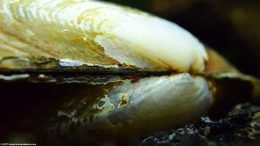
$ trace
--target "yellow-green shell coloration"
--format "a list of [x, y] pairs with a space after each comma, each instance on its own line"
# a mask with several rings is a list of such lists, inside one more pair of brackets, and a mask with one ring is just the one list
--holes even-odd
[[167, 21], [136, 10], [96, 1], [76, 0], [75, 1], [61, 0], [54, 1], [50, 0], [43, 0], [39, 1], [29, 0], [5, 0], [0, 3], [1, 11], [1, 51], [1, 58], [12, 56], [44, 56], [59, 59], [63, 58], [80, 61], [84, 63], [96, 65], [129, 65], [142, 68], [157, 69], [171, 69], [186, 72], [190, 70], [196, 72], [201, 72], [205, 67], [204, 63], [207, 56], [203, 46], [189, 33], [175, 24]]
[[43, 127], [47, 127], [47, 137], [69, 135], [75, 139], [99, 135], [115, 137], [137, 136], [158, 130], [173, 128], [197, 120], [208, 112], [214, 104], [226, 100], [216, 98], [223, 90], [219, 87], [227, 80], [239, 80], [239, 83], [248, 85], [248, 96], [254, 91], [257, 96], [259, 94], [254, 85], [258, 82], [251, 77], [240, 74], [215, 52], [204, 47], [197, 39], [184, 29], [171, 22], [134, 9], [98, 1], [86, 0], [1, 0], [0, 8], [0, 81], [7, 82], [20, 79], [27, 82], [48, 83], [55, 83], [72, 84], [81, 83], [80, 91], [76, 90], [73, 94], [62, 95], [58, 94], [60, 99], [65, 98], [63, 104], [57, 104], [52, 112], [51, 117], [47, 117]]

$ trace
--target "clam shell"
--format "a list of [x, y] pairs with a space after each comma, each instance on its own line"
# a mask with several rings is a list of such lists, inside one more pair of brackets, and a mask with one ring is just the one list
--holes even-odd
[[[173, 76], [153, 77], [144, 78], [135, 83], [133, 83], [128, 80], [123, 81], [121, 84], [115, 86], [102, 97], [97, 100], [95, 104], [90, 107], [84, 107], [85, 109], [90, 108], [92, 109], [89, 111], [97, 111], [90, 116], [90, 113], [83, 112], [79, 113], [80, 110], [74, 110], [78, 107], [71, 108], [72, 105], [79, 105], [73, 104], [64, 105], [64, 109], [60, 109], [58, 115], [59, 119], [67, 119], [67, 121], [58, 122], [50, 126], [60, 132], [61, 136], [70, 126], [72, 131], [81, 131], [84, 126], [86, 136], [92, 133], [101, 133], [107, 135], [119, 137], [133, 137], [151, 132], [154, 130], [158, 130], [167, 129], [173, 125], [180, 126], [185, 123], [198, 120], [198, 117], [206, 114], [212, 102], [212, 95], [208, 88], [207, 81], [201, 77], [192, 77], [188, 74], [184, 73]], [[67, 125], [63, 128], [60, 128], [60, 125]], [[79, 126], [71, 127], [74, 124]], [[183, 101], [184, 99], [186, 102], [184, 105]], [[87, 117], [91, 117], [93, 118], [85, 118]], [[155, 125], [161, 125], [158, 127]]]
[[[186, 72], [201, 73], [205, 70], [205, 63], [207, 59], [207, 53], [202, 44], [190, 33], [173, 23], [137, 10], [104, 2], [83, 0], [59, 0], [55, 1], [49, 0], [36, 1], [32, 0], [22, 1], [15, 1], [3, 0], [0, 4], [0, 65], [1, 79], [5, 81], [21, 80], [31, 84], [31, 82], [44, 83], [65, 83], [71, 85], [81, 83], [84, 89], [68, 95], [58, 94], [58, 97], [63, 98], [62, 104], [56, 104], [44, 103], [52, 109], [51, 115], [41, 115], [44, 122], [40, 121], [42, 126], [38, 130], [47, 134], [47, 138], [59, 139], [64, 136], [72, 136], [70, 132], [75, 131], [76, 139], [82, 138], [79, 133], [90, 136], [97, 135], [108, 137], [134, 137], [151, 132], [158, 129], [165, 129], [178, 126], [188, 122], [198, 120], [201, 116], [206, 114], [212, 102], [212, 95], [208, 87], [207, 81], [202, 77], [190, 75]], [[30, 93], [22, 91], [22, 98], [31, 97]], [[33, 98], [38, 98], [46, 94], [40, 93]], [[44, 109], [36, 108], [39, 113]], [[6, 94], [6, 98], [10, 98], [10, 95]], [[191, 101], [184, 104], [183, 101]], [[47, 95], [54, 98], [53, 95]]]
[[[46, 95], [52, 100], [59, 97], [63, 101], [54, 105], [50, 102], [44, 102], [35, 112], [48, 110], [45, 107], [51, 107], [50, 114], [40, 115], [41, 120], [33, 119], [40, 122], [36, 130], [26, 129], [32, 133], [45, 133], [50, 141], [61, 139], [66, 141], [66, 137], [77, 140], [89, 141], [85, 137], [97, 136], [124, 138], [139, 136], [157, 130], [162, 130], [177, 127], [198, 120], [201, 116], [205, 115], [212, 109], [219, 109], [219, 104], [231, 99], [226, 97], [233, 95], [232, 92], [242, 87], [244, 95], [252, 96], [252, 93], [259, 96], [259, 80], [242, 74], [218, 54], [210, 49], [206, 49], [193, 35], [176, 24], [138, 10], [109, 3], [89, 0], [25, 0], [1, 0], [0, 5], [0, 78], [7, 85], [13, 84], [8, 81], [19, 80], [31, 86], [38, 86], [46, 83], [48, 89], [60, 89], [54, 91], [58, 95], [44, 94], [45, 90], [37, 94], [32, 94], [30, 89], [26, 94], [21, 94], [21, 98], [48, 98], [41, 96]], [[62, 89], [58, 88], [59, 83], [65, 83], [66, 88], [70, 94], [58, 94]], [[231, 88], [225, 83], [238, 83], [245, 86], [235, 85], [235, 88]], [[239, 94], [234, 94], [238, 96], [236, 102], [241, 101]], [[76, 90], [73, 86], [81, 86], [80, 90]], [[13, 96], [18, 98], [19, 92]], [[4, 97], [9, 98], [8, 92]]]
[[55, 1], [49, 0], [36, 1], [32, 0], [22, 1], [17, 1], [3, 0], [0, 4], [0, 35], [1, 47], [0, 58], [1, 62], [0, 67], [9, 68], [17, 68], [17, 66], [12, 67], [9, 62], [6, 66], [5, 61], [10, 62], [10, 57], [22, 57], [43, 56], [47, 58], [53, 58], [57, 60], [68, 59], [77, 64], [97, 65], [113, 67], [113, 65], [133, 66], [138, 68], [159, 69], [164, 69], [182, 72], [192, 71], [193, 72], [202, 72], [205, 67], [205, 62], [207, 59], [207, 54], [202, 44], [188, 32], [177, 25], [173, 23], [137, 10], [125, 7], [103, 2], [88, 0], [59, 0]]

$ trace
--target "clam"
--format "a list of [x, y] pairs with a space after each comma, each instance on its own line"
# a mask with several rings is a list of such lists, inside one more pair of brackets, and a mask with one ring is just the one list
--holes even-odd
[[[190, 33], [176, 24], [138, 10], [105, 2], [88, 0], [43, 0], [39, 1], [31, 0], [1, 0], [0, 8], [0, 82], [5, 85], [3, 88], [13, 87], [22, 83], [35, 88], [35, 94], [30, 88], [22, 90], [27, 94], [20, 94], [18, 98], [26, 98], [31, 97], [35, 99], [46, 98], [51, 101], [59, 98], [59, 102], [52, 103], [44, 102], [42, 106], [35, 107], [35, 111], [44, 111], [37, 117], [44, 117], [43, 120], [33, 119], [41, 123], [32, 133], [44, 133], [45, 138], [68, 140], [74, 139], [87, 141], [96, 136], [119, 138], [137, 137], [158, 130], [163, 130], [177, 127], [197, 120], [201, 117], [216, 110], [222, 111], [231, 107], [234, 103], [247, 100], [256, 100], [259, 95], [259, 80], [255, 78], [241, 73], [216, 52], [205, 46], [195, 37]], [[55, 93], [47, 93], [50, 89]]]

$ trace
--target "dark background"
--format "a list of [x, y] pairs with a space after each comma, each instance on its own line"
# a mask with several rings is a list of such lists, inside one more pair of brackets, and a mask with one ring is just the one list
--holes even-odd
[[137, 8], [167, 19], [176, 23], [188, 30], [201, 40], [205, 44], [215, 49], [243, 72], [249, 74], [260, 77], [260, 0], [184, 0], [105, 0]]

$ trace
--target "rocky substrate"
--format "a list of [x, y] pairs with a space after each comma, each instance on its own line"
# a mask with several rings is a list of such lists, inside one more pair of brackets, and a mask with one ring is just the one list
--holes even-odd
[[196, 145], [207, 146], [219, 146], [217, 145], [226, 146], [237, 146], [237, 145], [241, 146], [245, 145], [246, 146], [256, 146], [260, 144], [260, 106], [256, 106], [248, 103], [246, 104], [242, 104], [238, 105], [231, 111], [222, 118], [218, 119], [212, 119], [208, 117], [204, 117], [198, 122], [193, 124], [187, 125], [181, 128], [176, 129], [169, 131], [165, 131], [157, 132], [154, 134], [143, 139], [140, 145], [145, 146], [192, 146]]

